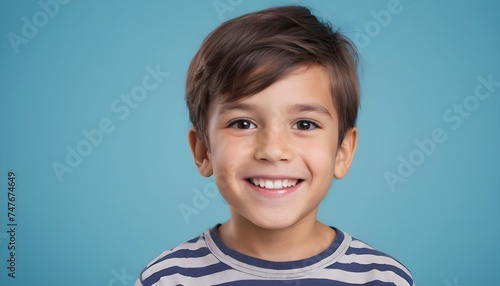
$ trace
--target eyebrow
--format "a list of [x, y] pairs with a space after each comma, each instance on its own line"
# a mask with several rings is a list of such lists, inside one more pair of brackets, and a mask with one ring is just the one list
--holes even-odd
[[[315, 104], [295, 104], [287, 107], [286, 109], [288, 113], [314, 112], [333, 118], [327, 108], [323, 106]], [[240, 103], [233, 103], [223, 104], [219, 110], [219, 114], [223, 114], [234, 110], [247, 111], [253, 111], [258, 110], [257, 106], [253, 104], [244, 103], [238, 102]]]
[[326, 107], [320, 105], [314, 104], [295, 104], [288, 107], [288, 112], [293, 113], [310, 112], [314, 112], [322, 114], [327, 116], [331, 118], [333, 118], [332, 116]]
[[227, 112], [235, 110], [246, 111], [253, 111], [258, 109], [256, 105], [245, 103], [238, 102], [240, 103], [227, 103], [222, 105], [219, 111], [219, 114], [223, 114]]

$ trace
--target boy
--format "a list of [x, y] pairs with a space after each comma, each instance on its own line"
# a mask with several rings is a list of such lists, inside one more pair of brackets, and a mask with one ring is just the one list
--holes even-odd
[[316, 219], [319, 204], [328, 192], [333, 178], [340, 179], [346, 175], [354, 155], [357, 143], [357, 131], [355, 124], [359, 101], [358, 79], [356, 74], [357, 50], [349, 40], [320, 21], [305, 7], [289, 6], [269, 9], [245, 15], [224, 23], [207, 37], [189, 67], [186, 85], [186, 99], [192, 124], [188, 137], [195, 163], [201, 175], [208, 177], [213, 175], [220, 192], [230, 207], [230, 220], [210, 229], [200, 236], [162, 254], [143, 271], [135, 285], [384, 285], [412, 286], [413, 282], [410, 272], [395, 259], [370, 247], [336, 228], [324, 225]]

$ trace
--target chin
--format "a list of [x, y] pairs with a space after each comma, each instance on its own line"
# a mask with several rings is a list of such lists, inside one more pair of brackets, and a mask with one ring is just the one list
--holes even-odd
[[251, 223], [260, 228], [272, 231], [274, 231], [286, 229], [296, 224], [299, 221], [289, 218], [291, 217], [273, 217], [272, 219], [266, 218], [261, 218], [250, 220]]

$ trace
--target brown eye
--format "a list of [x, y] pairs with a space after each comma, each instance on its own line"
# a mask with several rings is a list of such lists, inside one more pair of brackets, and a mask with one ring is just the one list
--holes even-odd
[[312, 121], [308, 120], [300, 120], [294, 125], [294, 129], [295, 128], [299, 130], [312, 130], [318, 127], [318, 125]]
[[247, 120], [239, 120], [232, 122], [231, 127], [239, 129], [251, 129], [256, 127], [253, 123]]

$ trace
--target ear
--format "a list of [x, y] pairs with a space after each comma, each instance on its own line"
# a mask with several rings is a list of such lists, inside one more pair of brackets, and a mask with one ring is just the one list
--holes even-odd
[[341, 179], [345, 177], [351, 165], [357, 145], [358, 133], [356, 127], [353, 127], [347, 132], [342, 142], [337, 151], [335, 165], [334, 177], [337, 179]]
[[209, 153], [209, 150], [206, 145], [203, 139], [201, 133], [200, 135], [192, 126], [189, 130], [188, 137], [189, 144], [191, 149], [194, 160], [199, 172], [203, 176], [208, 177], [212, 175], [213, 171], [211, 161], [211, 157]]

